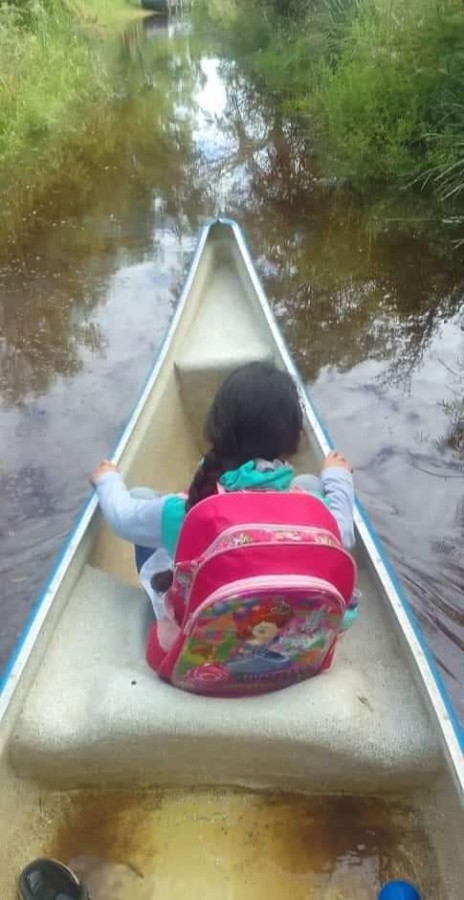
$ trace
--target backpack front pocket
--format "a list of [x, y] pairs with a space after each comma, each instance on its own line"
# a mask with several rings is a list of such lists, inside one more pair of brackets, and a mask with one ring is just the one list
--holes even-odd
[[343, 598], [331, 584], [319, 578], [287, 575], [284, 579], [280, 576], [264, 576], [239, 580], [222, 587], [209, 596], [188, 618], [183, 629], [184, 641], [171, 674], [171, 683], [186, 690], [220, 696], [234, 696], [256, 694], [278, 689], [318, 673], [325, 667], [339, 633], [345, 606]]

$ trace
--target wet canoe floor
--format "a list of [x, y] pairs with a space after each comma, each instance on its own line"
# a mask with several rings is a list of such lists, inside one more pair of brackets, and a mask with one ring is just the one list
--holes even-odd
[[44, 852], [69, 863], [86, 878], [93, 900], [168, 900], [188, 896], [189, 900], [216, 898], [288, 898], [295, 900], [374, 900], [381, 885], [390, 878], [407, 878], [419, 884], [425, 900], [442, 900], [443, 895], [434, 875], [433, 855], [416, 813], [396, 801], [372, 798], [273, 795], [224, 790], [181, 792], [118, 791], [102, 792], [93, 789], [47, 796], [41, 805], [38, 820], [32, 830], [27, 849], [33, 856]]

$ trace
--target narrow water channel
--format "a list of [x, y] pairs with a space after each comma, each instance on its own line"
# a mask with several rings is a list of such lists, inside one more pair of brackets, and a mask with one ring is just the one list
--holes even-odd
[[124, 139], [108, 155], [79, 186], [55, 185], [46, 205], [34, 212], [35, 228], [18, 243], [2, 250], [0, 266], [0, 311], [1, 443], [0, 488], [1, 581], [0, 662], [4, 665], [40, 585], [86, 493], [89, 473], [99, 459], [108, 455], [130, 411], [171, 316], [201, 223], [220, 209], [237, 219], [245, 230], [279, 322], [311, 392], [337, 444], [355, 465], [358, 492], [392, 557], [459, 711], [464, 717], [464, 637], [463, 578], [464, 482], [462, 422], [452, 408], [462, 384], [464, 275], [458, 256], [443, 245], [426, 201], [364, 206], [347, 191], [319, 177], [317, 152], [311, 157], [296, 125], [284, 119], [248, 82], [234, 60], [220, 58], [182, 25], [164, 26], [148, 21], [129, 30], [119, 48], [120, 75], [130, 81], [137, 70], [142, 87], [114, 108], [113, 125]]

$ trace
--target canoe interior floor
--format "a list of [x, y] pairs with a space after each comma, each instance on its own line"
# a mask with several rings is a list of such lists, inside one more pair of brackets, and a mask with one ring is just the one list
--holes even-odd
[[[145, 784], [169, 787], [223, 784], [286, 790], [379, 792], [427, 782], [443, 769], [439, 745], [413, 681], [410, 666], [391, 623], [386, 604], [359, 545], [359, 585], [363, 596], [359, 621], [341, 640], [332, 671], [275, 695], [229, 701], [189, 696], [155, 679], [144, 660], [150, 608], [142, 591], [131, 588], [136, 580], [132, 545], [115, 538], [97, 515], [68, 572], [67, 597], [64, 588], [59, 599], [62, 610], [12, 733], [8, 757], [16, 774], [64, 785], [113, 784]], [[250, 297], [251, 287], [229, 247], [210, 248], [166, 358], [161, 357], [159, 373], [142, 400], [136, 429], [123, 455], [120, 466], [129, 486], [146, 485], [163, 492], [187, 487], [201, 455], [201, 424], [216, 389], [227, 371], [248, 359], [275, 359], [281, 366], [285, 364], [258, 304]], [[317, 451], [309, 422], [296, 465], [300, 471], [317, 471]]]
[[[40, 643], [12, 728], [0, 776], [0, 900], [13, 900], [15, 874], [32, 857], [49, 853], [67, 862], [76, 859], [102, 883], [92, 887], [92, 900], [156, 900], [183, 898], [279, 898], [331, 900], [372, 900], [381, 883], [396, 876], [417, 881], [425, 900], [458, 900], [462, 897], [458, 846], [462, 813], [450, 805], [456, 796], [446, 785], [446, 802], [440, 797], [442, 757], [403, 648], [396, 635], [383, 597], [359, 546], [360, 585], [363, 596], [359, 623], [343, 637], [332, 672], [275, 695], [227, 704], [178, 692], [155, 679], [143, 660], [150, 611], [145, 596], [137, 589], [132, 547], [112, 536], [97, 515], [76, 553]], [[143, 409], [120, 465], [129, 485], [150, 485], [164, 492], [187, 486], [201, 454], [201, 421], [215, 390], [227, 371], [250, 358], [282, 361], [258, 309], [254, 318], [246, 301], [250, 287], [228, 257], [212, 247], [198, 273], [182, 325]], [[316, 471], [318, 454], [310, 435], [296, 464], [299, 470]], [[270, 788], [266, 795], [207, 786], [225, 784]], [[326, 791], [326, 796], [273, 795], [276, 789]], [[439, 885], [431, 838], [436, 846], [442, 875], [453, 880], [452, 889]], [[47, 790], [43, 784], [74, 785], [73, 792]], [[183, 788], [192, 783], [205, 785], [201, 792]], [[159, 785], [142, 792], [137, 784]], [[336, 795], [342, 789], [362, 796]], [[125, 792], [109, 785], [129, 785]]]
[[[71, 793], [43, 795], [35, 822], [30, 822], [29, 837], [10, 848], [17, 867], [42, 851], [70, 863], [87, 877], [93, 900], [174, 900], [188, 894], [190, 900], [224, 897], [251, 900], [257, 897], [326, 900], [373, 900], [381, 884], [392, 878], [409, 878], [418, 884], [427, 900], [445, 900], [445, 894], [436, 879], [434, 858], [417, 814], [399, 801], [369, 797], [361, 798], [337, 796], [301, 797], [220, 790], [203, 792], [134, 792], [85, 790]], [[14, 877], [12, 873], [12, 892], [2, 899], [14, 898]]]

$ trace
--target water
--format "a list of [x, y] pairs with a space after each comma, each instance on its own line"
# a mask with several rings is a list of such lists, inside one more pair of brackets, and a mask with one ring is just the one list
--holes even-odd
[[392, 558], [461, 715], [464, 711], [464, 638], [463, 581], [464, 475], [461, 416], [442, 406], [460, 399], [464, 277], [458, 254], [451, 254], [425, 198], [402, 204], [387, 197], [368, 206], [320, 176], [316, 149], [308, 156], [298, 129], [252, 89], [233, 61], [222, 61], [182, 29], [163, 30], [150, 25], [129, 31], [119, 50], [119, 70], [133, 86], [129, 97], [112, 111], [112, 131], [94, 169], [81, 159], [37, 209], [19, 242], [3, 246], [0, 267], [1, 380], [0, 557], [1, 584], [0, 659], [4, 664], [39, 588], [87, 490], [89, 472], [110, 450], [126, 420], [173, 311], [200, 225], [220, 208], [243, 224], [278, 319], [303, 375], [338, 447], [351, 458], [356, 470], [357, 489]]
[[445, 894], [437, 875], [435, 858], [418, 813], [397, 799], [337, 797], [301, 797], [222, 790], [178, 792], [80, 790], [67, 794], [45, 794], [30, 818], [26, 842], [16, 842], [6, 863], [8, 870], [13, 856], [12, 880], [26, 859], [33, 859], [38, 849], [70, 864], [88, 886], [93, 900], [170, 900], [187, 894], [194, 900], [222, 897], [233, 900], [261, 897], [277, 900], [291, 896], [298, 900], [373, 900], [382, 884], [393, 878], [414, 878], [430, 900], [444, 900]]

